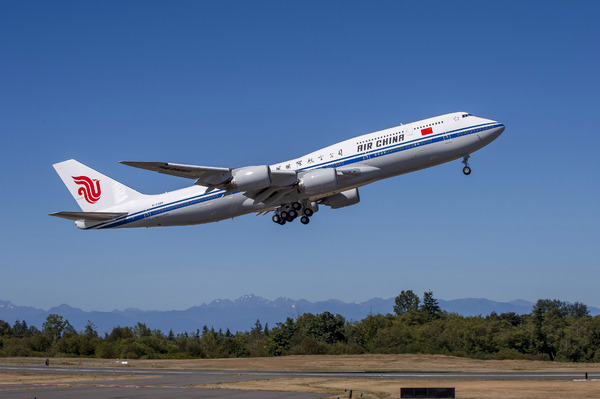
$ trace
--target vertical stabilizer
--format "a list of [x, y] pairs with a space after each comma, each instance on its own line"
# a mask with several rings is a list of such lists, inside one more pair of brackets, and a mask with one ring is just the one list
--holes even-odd
[[124, 203], [143, 198], [144, 195], [86, 166], [75, 160], [69, 160], [52, 165], [75, 199], [83, 212], [97, 212]]

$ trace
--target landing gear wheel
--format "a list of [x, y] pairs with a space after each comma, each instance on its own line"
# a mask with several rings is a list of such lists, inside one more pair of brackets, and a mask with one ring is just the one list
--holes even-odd
[[272, 221], [276, 223], [279, 223], [281, 219], [281, 218], [278, 214], [272, 216]]
[[294, 219], [298, 216], [298, 212], [297, 214], [296, 210], [293, 210], [289, 211], [289, 218], [290, 216], [293, 220]]
[[288, 215], [286, 219], [284, 219], [288, 222], [293, 222], [294, 220], [294, 218], [289, 215]]
[[293, 202], [291, 205], [292, 209], [296, 211], [300, 210], [302, 207], [302, 205], [298, 202]]
[[309, 216], [308, 218], [305, 214], [305, 216], [302, 216], [300, 220], [302, 224], [306, 225], [307, 224], [310, 222]]
[[305, 216], [310, 217], [314, 214], [313, 213], [312, 209], [309, 208], [305, 208], [303, 212]]
[[462, 163], [465, 165], [463, 169], [463, 173], [468, 176], [471, 172], [471, 168], [469, 166], [468, 159], [470, 158], [470, 154], [464, 155]]
[[283, 225], [285, 225], [286, 221], [287, 220], [281, 219], [278, 223], [278, 224]]
[[288, 216], [288, 212], [284, 211], [283, 210], [280, 214], [281, 218], [285, 220], [285, 218], [286, 220]]

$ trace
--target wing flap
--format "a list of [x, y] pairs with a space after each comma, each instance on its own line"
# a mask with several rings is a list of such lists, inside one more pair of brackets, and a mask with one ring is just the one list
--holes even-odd
[[80, 220], [101, 221], [105, 221], [115, 219], [119, 217], [124, 216], [128, 214], [127, 212], [122, 213], [100, 212], [56, 212], [48, 215], [64, 218], [71, 220]]

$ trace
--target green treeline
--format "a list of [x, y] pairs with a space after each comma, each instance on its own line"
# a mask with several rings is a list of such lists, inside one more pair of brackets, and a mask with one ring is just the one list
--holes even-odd
[[411, 291], [402, 291], [395, 300], [394, 314], [370, 315], [360, 321], [346, 321], [344, 317], [326, 312], [319, 314], [305, 313], [294, 319], [289, 317], [271, 329], [257, 321], [250, 331], [232, 333], [206, 328], [191, 333], [175, 334], [152, 330], [141, 322], [132, 327], [116, 327], [102, 338], [90, 321], [83, 331], [77, 331], [61, 315], [50, 314], [40, 329], [27, 325], [25, 321], [17, 321], [12, 325], [0, 319], [0, 356], [62, 356], [137, 359], [256, 357], [313, 354], [416, 353], [461, 356], [482, 359], [529, 359], [580, 362], [600, 362], [600, 316], [591, 317], [586, 305], [580, 303], [570, 304], [557, 300], [539, 299], [530, 314], [518, 315], [514, 313], [493, 314], [486, 316], [466, 317], [442, 311], [432, 293], [426, 292], [422, 300]]

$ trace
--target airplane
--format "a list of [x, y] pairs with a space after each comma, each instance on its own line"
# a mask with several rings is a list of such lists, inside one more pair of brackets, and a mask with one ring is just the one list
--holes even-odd
[[195, 180], [194, 184], [183, 189], [155, 195], [145, 195], [116, 181], [73, 159], [54, 164], [54, 168], [81, 208], [82, 212], [56, 212], [49, 215], [73, 220], [79, 229], [95, 229], [190, 225], [214, 222], [251, 213], [264, 214], [273, 212], [272, 221], [283, 226], [299, 217], [302, 224], [308, 224], [321, 204], [336, 209], [357, 204], [360, 200], [358, 188], [376, 181], [419, 170], [462, 158], [464, 175], [472, 173], [468, 161], [471, 154], [495, 140], [506, 129], [503, 123], [462, 112], [454, 112], [370, 133], [340, 142], [291, 160], [272, 165], [261, 165], [236, 168], [214, 167], [158, 162], [120, 161], [124, 165]]

